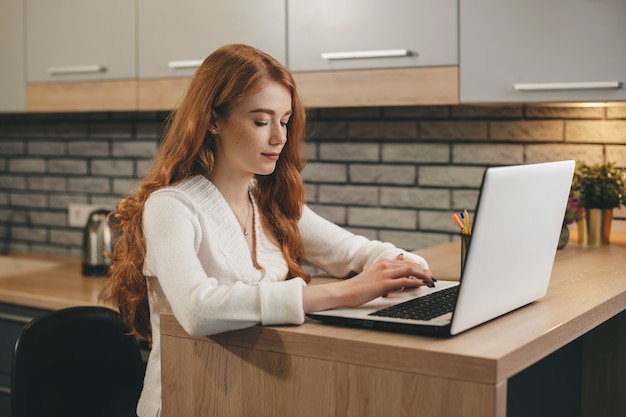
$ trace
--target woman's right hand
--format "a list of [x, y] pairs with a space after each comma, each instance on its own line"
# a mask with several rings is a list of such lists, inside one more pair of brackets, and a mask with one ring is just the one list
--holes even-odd
[[317, 311], [339, 307], [355, 307], [361, 305], [378, 297], [387, 295], [391, 291], [417, 287], [426, 285], [430, 287], [434, 287], [434, 282], [429, 270], [414, 262], [406, 259], [401, 254], [394, 259], [382, 259], [370, 266], [354, 277], [334, 283], [318, 285], [311, 285], [303, 288], [303, 304], [305, 312]]

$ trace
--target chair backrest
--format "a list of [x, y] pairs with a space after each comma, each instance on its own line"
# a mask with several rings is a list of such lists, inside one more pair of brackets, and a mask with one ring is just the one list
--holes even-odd
[[142, 387], [145, 367], [136, 338], [132, 336], [116, 311], [104, 307], [84, 306], [59, 310], [36, 318], [26, 325], [16, 343], [13, 360], [11, 387], [11, 408], [13, 417], [91, 417], [136, 416], [135, 410]]

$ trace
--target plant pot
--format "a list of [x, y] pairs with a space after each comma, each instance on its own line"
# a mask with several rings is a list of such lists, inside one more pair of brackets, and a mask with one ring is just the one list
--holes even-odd
[[613, 209], [596, 209], [587, 209], [588, 241], [589, 246], [598, 246], [602, 244], [610, 244], [610, 237]]
[[561, 231], [557, 248], [559, 250], [564, 249], [567, 244], [569, 241], [570, 233], [569, 235], [569, 230], [568, 226], [564, 224], [562, 227]]
[[585, 247], [588, 245], [588, 227], [586, 217], [581, 218], [577, 223], [578, 238], [578, 242], [580, 246]]
[[601, 238], [602, 244], [608, 245], [610, 242], [611, 229], [613, 214], [613, 209], [607, 209], [602, 211], [602, 225]]

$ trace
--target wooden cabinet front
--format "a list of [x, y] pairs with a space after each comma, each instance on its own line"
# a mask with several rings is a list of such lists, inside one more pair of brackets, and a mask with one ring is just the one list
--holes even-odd
[[2, 57], [2, 65], [0, 65], [0, 106], [0, 112], [6, 112], [23, 111], [25, 107], [24, 50], [23, 17], [22, 0], [5, 0], [0, 3], [0, 28], [2, 28], [2, 35], [0, 38], [0, 53]]
[[532, 0], [521, 2], [504, 2], [496, 0], [462, 0], [460, 4], [460, 100], [465, 103], [492, 102], [561, 102], [584, 101], [614, 101], [626, 99], [626, 49], [623, 44], [626, 37], [626, 26], [623, 22], [626, 11], [626, 3], [622, 0], [591, 1], [585, 0]]
[[136, 110], [136, 87], [135, 8], [133, 0], [61, 0], [52, 2], [45, 0], [25, 0], [26, 62], [26, 110], [31, 111], [118, 111]]
[[155, 78], [188, 77], [192, 75], [197, 67], [209, 54], [222, 45], [230, 43], [243, 43], [259, 48], [285, 64], [286, 58], [286, 39], [285, 0], [267, 0], [260, 2], [256, 0], [240, 0], [233, 2], [215, 1], [182, 0], [174, 2], [166, 0], [138, 0], [138, 27], [139, 79]]
[[426, 0], [392, 0], [384, 2], [373, 0], [324, 0], [312, 2], [304, 0], [288, 0], [288, 57], [290, 71], [313, 71], [431, 66], [449, 66], [458, 64], [458, 41], [457, 2], [452, 0], [440, 0], [435, 2]]
[[131, 79], [135, 77], [135, 16], [133, 0], [60, 0], [51, 2], [46, 0], [25, 0], [27, 83], [122, 79]]

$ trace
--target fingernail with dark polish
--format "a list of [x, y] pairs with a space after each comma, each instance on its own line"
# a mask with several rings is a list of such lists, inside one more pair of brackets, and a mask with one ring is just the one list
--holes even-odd
[[422, 282], [426, 285], [431, 288], [434, 288], [435, 286], [434, 282], [427, 280], [422, 280]]

